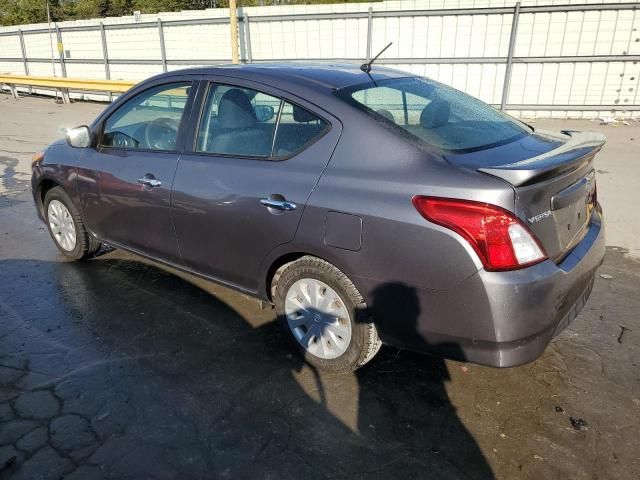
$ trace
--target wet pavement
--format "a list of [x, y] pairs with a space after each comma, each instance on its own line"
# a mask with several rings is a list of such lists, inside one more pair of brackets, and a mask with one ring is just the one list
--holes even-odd
[[350, 375], [332, 375], [314, 370], [294, 355], [274, 321], [274, 314], [250, 298], [192, 276], [161, 267], [116, 249], [81, 263], [66, 262], [55, 249], [44, 226], [38, 221], [28, 192], [18, 189], [0, 197], [0, 479], [186, 479], [195, 478], [320, 479], [324, 478], [403, 479], [638, 479], [640, 470], [640, 262], [620, 248], [609, 247], [590, 300], [578, 319], [552, 343], [540, 360], [524, 367], [502, 370], [442, 360], [384, 347], [371, 364]]

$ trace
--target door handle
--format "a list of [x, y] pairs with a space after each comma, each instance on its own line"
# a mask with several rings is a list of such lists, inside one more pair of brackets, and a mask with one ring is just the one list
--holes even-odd
[[138, 179], [138, 183], [151, 187], [158, 187], [162, 185], [162, 182], [154, 177], [154, 176], [150, 174], [146, 174], [146, 175]]
[[268, 198], [264, 198], [260, 200], [260, 205], [277, 210], [284, 211], [292, 211], [298, 207], [295, 203], [284, 200], [280, 200]]

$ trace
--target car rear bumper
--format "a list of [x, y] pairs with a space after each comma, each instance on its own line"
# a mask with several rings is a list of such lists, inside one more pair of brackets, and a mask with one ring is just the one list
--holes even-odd
[[[541, 355], [550, 341], [575, 319], [590, 295], [596, 272], [604, 257], [605, 243], [601, 209], [596, 208], [587, 233], [580, 243], [558, 264], [548, 261], [520, 270], [505, 272], [489, 272], [482, 269], [465, 280], [456, 289], [445, 292], [404, 286], [395, 288], [395, 294], [388, 297], [384, 302], [393, 304], [384, 309], [378, 308], [381, 302], [380, 295], [365, 296], [369, 305], [373, 305], [374, 318], [383, 342], [400, 347], [464, 361], [499, 367], [517, 366], [534, 360]], [[364, 290], [379, 292], [389, 287], [378, 284]], [[393, 315], [385, 315], [385, 310], [400, 312]]]

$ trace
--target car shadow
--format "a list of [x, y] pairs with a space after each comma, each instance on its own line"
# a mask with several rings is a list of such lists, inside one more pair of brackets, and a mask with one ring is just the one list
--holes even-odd
[[[473, 435], [464, 427], [447, 395], [448, 369], [443, 360], [384, 347], [370, 364], [351, 374], [339, 375], [316, 370], [293, 352], [269, 309], [262, 310], [254, 300], [192, 276], [164, 269], [115, 250], [86, 262], [75, 263], [22, 260], [0, 260], [5, 286], [0, 292], [0, 363], [10, 369], [0, 369], [3, 394], [0, 404], [10, 406], [6, 424], [15, 435], [5, 434], [6, 445], [16, 450], [15, 459], [1, 474], [17, 478], [72, 474], [82, 478], [284, 478], [366, 478], [493, 479], [492, 471]], [[372, 310], [405, 315], [416, 323], [419, 312], [412, 287], [391, 283], [375, 292]], [[42, 428], [49, 432], [38, 448], [25, 445], [24, 437]]]

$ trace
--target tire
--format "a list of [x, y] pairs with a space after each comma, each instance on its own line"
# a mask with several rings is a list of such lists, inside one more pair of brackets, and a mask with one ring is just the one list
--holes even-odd
[[[100, 244], [88, 231], [85, 226], [80, 213], [64, 190], [60, 187], [53, 187], [46, 193], [43, 204], [43, 210], [45, 222], [56, 247], [66, 257], [72, 260], [80, 260], [91, 256], [100, 248]], [[71, 228], [75, 236], [75, 242], [70, 240]], [[63, 234], [59, 225], [65, 225], [66, 229]]]
[[381, 342], [362, 296], [346, 275], [330, 263], [316, 257], [306, 256], [281, 267], [274, 276], [272, 283], [272, 296], [280, 323], [290, 339], [308, 363], [321, 369], [339, 373], [344, 373], [354, 371], [372, 359], [381, 347]]

